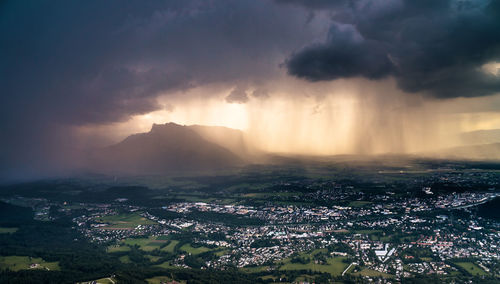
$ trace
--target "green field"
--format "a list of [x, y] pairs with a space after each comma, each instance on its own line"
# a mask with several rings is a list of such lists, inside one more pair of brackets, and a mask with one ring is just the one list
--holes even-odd
[[272, 282], [276, 282], [276, 280], [280, 277], [278, 277], [271, 275], [266, 275], [259, 278], [265, 281], [267, 280], [271, 280]]
[[351, 201], [348, 205], [348, 206], [353, 207], [363, 207], [368, 205], [372, 203], [373, 202], [367, 201]]
[[174, 252], [174, 250], [175, 246], [180, 242], [176, 240], [171, 240], [169, 244], [160, 250], [165, 251], [172, 253]]
[[321, 265], [323, 264], [315, 264], [313, 258], [314, 255], [320, 252], [324, 252], [327, 250], [322, 249], [318, 249], [308, 253], [301, 253], [300, 256], [303, 257], [310, 257], [311, 261], [307, 264], [297, 263], [292, 263], [290, 258], [284, 260], [283, 264], [279, 269], [283, 271], [288, 270], [311, 270], [313, 271], [330, 273], [332, 276], [336, 276], [341, 275], [343, 271], [347, 268], [349, 264], [342, 262], [348, 258], [344, 257], [331, 257], [327, 258], [327, 264]]
[[358, 234], [364, 234], [368, 235], [373, 234], [382, 233], [382, 230], [354, 230], [353, 233]]
[[360, 271], [361, 272], [352, 273], [353, 275], [357, 275], [374, 277], [393, 278], [394, 276], [390, 274], [385, 273], [370, 269], [365, 268]]
[[19, 229], [17, 228], [16, 228], [0, 227], [0, 234], [9, 234], [14, 233]]
[[107, 223], [111, 225], [104, 227], [102, 229], [133, 229], [140, 225], [152, 225], [157, 223], [141, 216], [137, 213], [132, 213], [128, 214], [110, 215], [99, 218], [95, 220], [101, 223]]
[[347, 258], [343, 257], [336, 257], [334, 258], [328, 258], [327, 261], [328, 264], [326, 265], [315, 264], [312, 260], [309, 264], [291, 263], [287, 263], [280, 268], [280, 270], [310, 270], [314, 271], [330, 273], [331, 275], [336, 276], [341, 275], [343, 271], [350, 265], [342, 261]]
[[456, 262], [455, 264], [461, 267], [466, 270], [469, 274], [477, 276], [481, 276], [486, 275], [488, 274], [478, 266], [475, 264], [471, 262]]
[[230, 251], [227, 249], [221, 249], [217, 251], [216, 250], [215, 255], [220, 257], [221, 256], [226, 254]]
[[294, 283], [301, 283], [303, 282], [314, 283], [314, 276], [305, 274], [303, 274], [299, 276], [294, 280]]
[[[172, 278], [165, 276], [157, 276], [155, 277], [146, 279], [147, 283], [150, 284], [154, 284], [167, 283], [172, 281]], [[181, 281], [176, 281], [183, 284], [187, 282], [183, 280]]]
[[195, 255], [212, 250], [212, 249], [203, 246], [199, 247], [193, 247], [189, 244], [185, 244], [179, 249], [181, 250], [191, 254]]
[[122, 246], [110, 246], [107, 248], [107, 252], [109, 253], [118, 252], [126, 252], [131, 250], [130, 247], [121, 245]]
[[240, 270], [246, 273], [257, 273], [265, 271], [270, 267], [268, 266], [252, 266], [250, 267], [246, 267], [240, 268]]
[[126, 256], [122, 256], [118, 259], [123, 263], [131, 263], [131, 261], [128, 255], [124, 255]]
[[[60, 270], [58, 262], [47, 262], [40, 258], [33, 258], [26, 256], [0, 256], [0, 269], [9, 269], [15, 271], [26, 269], [35, 269], [56, 270]], [[34, 268], [30, 268], [31, 264], [39, 264]]]
[[171, 265], [168, 261], [166, 262], [164, 262], [158, 265], [155, 265], [155, 267], [158, 267], [168, 269], [175, 269], [179, 268], [179, 267]]
[[161, 245], [169, 241], [165, 240], [160, 240], [155, 237], [150, 237], [148, 238], [129, 238], [122, 241], [122, 243], [129, 246], [133, 246], [138, 245], [141, 250], [146, 251], [151, 251], [155, 249], [159, 249]]
[[159, 260], [161, 257], [157, 256], [147, 255], [145, 257], [149, 259], [151, 262], [155, 262]]

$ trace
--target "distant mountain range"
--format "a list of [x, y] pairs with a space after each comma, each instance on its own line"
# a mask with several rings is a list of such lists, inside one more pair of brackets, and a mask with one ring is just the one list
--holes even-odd
[[482, 130], [466, 132], [462, 133], [461, 138], [464, 144], [469, 145], [476, 145], [487, 144], [500, 143], [500, 129], [492, 129], [490, 130]]
[[168, 123], [163, 125], [154, 124], [149, 132], [131, 135], [117, 144], [95, 151], [90, 157], [91, 167], [96, 168], [102, 172], [145, 174], [157, 174], [173, 172], [215, 170], [240, 166], [247, 163], [251, 150], [245, 145], [242, 131], [221, 127], [199, 126], [184, 126], [173, 123]]
[[491, 143], [489, 144], [483, 144], [463, 146], [456, 147], [445, 149], [439, 152], [438, 156], [455, 159], [478, 160], [486, 160], [484, 161], [492, 160], [496, 161], [500, 160], [500, 143]]
[[[114, 145], [94, 151], [89, 156], [89, 168], [105, 173], [142, 174], [154, 174], [177, 173], [189, 171], [209, 171], [233, 168], [252, 163], [284, 164], [310, 160], [316, 160], [320, 157], [274, 155], [261, 152], [246, 143], [244, 135], [241, 131], [225, 127], [196, 125], [188, 126], [179, 125], [174, 123], [161, 124], [154, 124], [149, 132], [131, 135], [122, 141]], [[465, 133], [463, 137], [466, 146], [443, 149], [434, 153], [421, 153], [425, 157], [460, 159], [487, 160], [500, 160], [500, 143], [491, 143], [499, 141], [500, 130]], [[342, 160], [342, 155], [334, 158]], [[466, 145], [475, 143], [475, 145]]]
[[443, 149], [439, 152], [438, 156], [455, 159], [482, 160], [493, 160], [497, 161], [500, 160], [500, 129], [493, 129], [489, 130], [482, 130], [466, 132], [462, 133], [460, 138], [463, 145], [460, 146]]

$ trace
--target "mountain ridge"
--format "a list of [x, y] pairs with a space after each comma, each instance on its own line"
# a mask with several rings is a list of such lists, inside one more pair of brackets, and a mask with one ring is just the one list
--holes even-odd
[[165, 124], [153, 124], [149, 132], [133, 134], [113, 145], [100, 149], [91, 156], [91, 163], [101, 171], [110, 172], [149, 174], [155, 174], [168, 172], [224, 169], [245, 165], [244, 159], [227, 148], [207, 140], [188, 126], [171, 123]]

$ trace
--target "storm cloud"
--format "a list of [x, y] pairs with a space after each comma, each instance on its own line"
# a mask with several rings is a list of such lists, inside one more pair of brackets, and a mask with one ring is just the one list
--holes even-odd
[[[0, 160], [0, 172], [30, 164], [47, 165], [55, 154], [63, 156], [64, 149], [79, 147], [72, 139], [70, 130], [75, 126], [104, 124], [128, 120], [133, 115], [143, 114], [162, 108], [157, 102], [158, 96], [209, 84], [228, 84], [234, 86], [235, 82], [250, 84], [275, 75], [285, 54], [309, 40], [314, 33], [304, 25], [307, 13], [295, 7], [285, 8], [271, 1], [218, 1], [175, 0], [171, 1], [86, 1], [82, 2], [62, 1], [41, 2], [25, 1], [3, 1], [0, 5], [0, 92], [2, 99], [0, 106], [0, 130], [2, 134]], [[294, 14], [293, 22], [287, 18]]]
[[265, 106], [279, 92], [290, 100], [300, 100], [299, 96], [322, 96], [331, 92], [310, 82], [350, 79], [353, 84], [364, 78], [385, 84], [393, 79], [404, 93], [424, 93], [437, 98], [484, 96], [500, 91], [500, 77], [497, 72], [485, 72], [482, 66], [500, 60], [500, 5], [498, 1], [374, 0], [245, 0], [237, 1], [211, 0], [94, 1], [41, 1], [8, 0], [0, 2], [0, 142], [0, 176], [12, 176], [9, 172], [35, 173], [56, 168], [65, 172], [88, 145], [83, 145], [93, 137], [80, 138], [79, 129], [127, 123], [139, 116], [168, 110], [165, 106], [173, 106], [167, 97], [176, 101], [175, 110], [192, 91], [197, 100], [216, 99], [231, 106], [231, 115], [242, 115], [237, 112], [256, 101]]
[[399, 87], [406, 92], [422, 92], [432, 96], [442, 98], [484, 96], [500, 92], [500, 77], [483, 72], [481, 68], [484, 64], [500, 60], [500, 7], [499, 1], [422, 1], [400, 0], [383, 1], [367, 0], [356, 0], [347, 2], [334, 0], [330, 6], [323, 1], [279, 1], [303, 6], [309, 9], [323, 9], [331, 12], [333, 21], [327, 39], [322, 43], [317, 43], [306, 47], [294, 53], [285, 63], [289, 74], [312, 81], [331, 80], [342, 78], [360, 77], [375, 79], [391, 76], [396, 79]]
[[231, 91], [229, 95], [225, 98], [228, 103], [237, 103], [239, 104], [246, 103], [249, 99], [245, 89], [241, 87], [236, 87]]

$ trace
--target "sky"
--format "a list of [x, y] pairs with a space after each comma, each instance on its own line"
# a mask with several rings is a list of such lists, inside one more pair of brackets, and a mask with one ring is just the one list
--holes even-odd
[[73, 1], [7, 1], [0, 2], [0, 173], [7, 175], [64, 171], [88, 149], [113, 144], [131, 134], [148, 131], [153, 123], [175, 122], [182, 124], [220, 125], [240, 129], [246, 133], [249, 141], [265, 151], [321, 155], [352, 154], [411, 153], [437, 150], [464, 144], [460, 135], [471, 131], [500, 129], [500, 2], [487, 0], [265, 0]]

